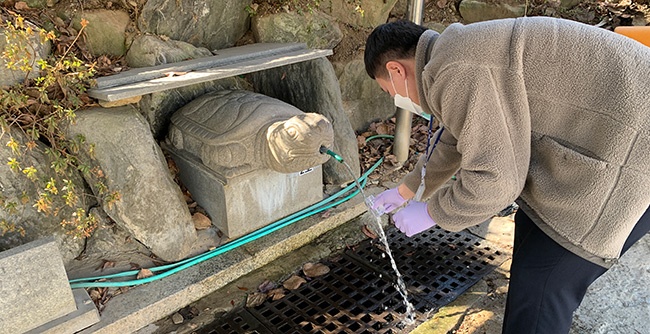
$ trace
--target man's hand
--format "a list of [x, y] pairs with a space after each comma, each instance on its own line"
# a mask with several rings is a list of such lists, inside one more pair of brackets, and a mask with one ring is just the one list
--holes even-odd
[[427, 204], [422, 202], [411, 201], [407, 206], [393, 215], [393, 219], [397, 228], [409, 237], [424, 231], [436, 225], [436, 224], [428, 213]]
[[372, 206], [372, 210], [381, 213], [386, 213], [394, 211], [397, 208], [404, 204], [407, 200], [401, 196], [397, 188], [392, 188], [383, 192], [376, 196], [373, 202]]

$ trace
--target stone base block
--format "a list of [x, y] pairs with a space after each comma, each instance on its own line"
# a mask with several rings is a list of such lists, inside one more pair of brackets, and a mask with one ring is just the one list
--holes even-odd
[[72, 291], [70, 287], [58, 246], [54, 238], [47, 238], [31, 242], [0, 253], [0, 334], [29, 333], [73, 333], [83, 329], [99, 321], [99, 315], [94, 304], [84, 289]]
[[230, 238], [236, 238], [242, 236], [302, 209], [323, 199], [322, 169], [320, 165], [298, 173], [284, 174], [269, 170], [258, 170], [228, 179], [211, 171], [188, 153], [182, 152], [169, 147], [165, 147], [171, 154], [179, 168], [181, 180], [191, 193], [194, 200], [207, 211], [214, 225]]
[[0, 325], [0, 334], [8, 333], [23, 333], [74, 311], [75, 307], [74, 298], [69, 286], [67, 277], [57, 244], [53, 237], [31, 242], [0, 253]]
[[51, 321], [28, 332], [25, 334], [45, 334], [68, 333], [75, 333], [88, 327], [100, 321], [99, 314], [92, 299], [89, 296], [85, 289], [74, 289], [72, 291], [76, 305], [76, 310], [55, 320]]

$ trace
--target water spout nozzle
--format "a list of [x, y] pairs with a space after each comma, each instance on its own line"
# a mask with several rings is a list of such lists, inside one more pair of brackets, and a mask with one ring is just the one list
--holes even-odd
[[325, 146], [321, 146], [319, 149], [319, 151], [321, 154], [325, 154], [329, 155], [338, 161], [342, 163], [344, 162], [342, 157], [330, 150], [326, 147]]

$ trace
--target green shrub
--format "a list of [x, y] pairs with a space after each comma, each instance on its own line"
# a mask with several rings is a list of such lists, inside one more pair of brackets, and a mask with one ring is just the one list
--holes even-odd
[[[0, 136], [11, 149], [13, 156], [7, 163], [15, 173], [20, 173], [37, 185], [38, 198], [31, 198], [25, 193], [18, 201], [0, 197], [0, 204], [8, 214], [17, 214], [19, 205], [31, 205], [44, 215], [58, 215], [63, 206], [69, 206], [73, 213], [68, 217], [62, 217], [61, 224], [68, 232], [76, 237], [88, 237], [98, 224], [96, 218], [85, 211], [88, 200], [83, 189], [77, 189], [72, 181], [72, 174], [79, 172], [85, 175], [92, 173], [98, 181], [94, 188], [98, 190], [97, 196], [109, 206], [119, 199], [119, 193], [109, 191], [102, 171], [83, 160], [81, 155], [92, 158], [93, 146], [85, 142], [83, 136], [67, 139], [62, 130], [66, 124], [74, 123], [77, 109], [91, 102], [85, 91], [94, 84], [95, 65], [86, 63], [77, 58], [71, 50], [89, 22], [82, 20], [82, 27], [69, 45], [60, 49], [60, 55], [51, 55], [44, 59], [37, 61], [39, 76], [32, 80], [26, 78], [34, 66], [36, 52], [30, 40], [37, 36], [42, 43], [50, 41], [57, 47], [57, 36], [54, 32], [31, 28], [20, 15], [16, 15], [13, 22], [5, 21], [6, 48], [1, 55], [9, 69], [22, 71], [26, 73], [24, 82], [2, 90], [0, 94]], [[24, 158], [28, 151], [39, 149], [38, 140], [46, 145], [43, 153], [50, 159], [54, 177], [25, 163]], [[25, 233], [20, 228], [9, 222], [2, 220], [0, 224], [0, 236], [8, 232]], [[22, 144], [9, 134], [9, 127], [22, 129], [29, 141]]]

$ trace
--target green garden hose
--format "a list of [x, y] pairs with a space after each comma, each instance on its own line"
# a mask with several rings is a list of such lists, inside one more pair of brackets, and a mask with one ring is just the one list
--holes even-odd
[[[111, 282], [107, 281], [96, 282], [102, 280], [136, 275], [140, 270], [132, 270], [114, 274], [84, 278], [74, 279], [69, 281], [71, 288], [110, 287], [119, 287], [132, 286], [151, 282], [166, 277], [195, 265], [255, 240], [296, 222], [303, 219], [343, 203], [357, 195], [361, 191], [357, 189], [340, 200], [334, 201], [356, 187], [356, 181], [349, 185], [335, 194], [317, 203], [266, 226], [205, 253], [171, 264], [149, 268], [152, 273], [161, 273], [145, 278], [132, 280]], [[364, 187], [366, 183], [368, 175], [374, 171], [384, 160], [381, 158], [357, 180]], [[332, 156], [340, 162], [343, 162], [341, 157], [332, 152]]]

